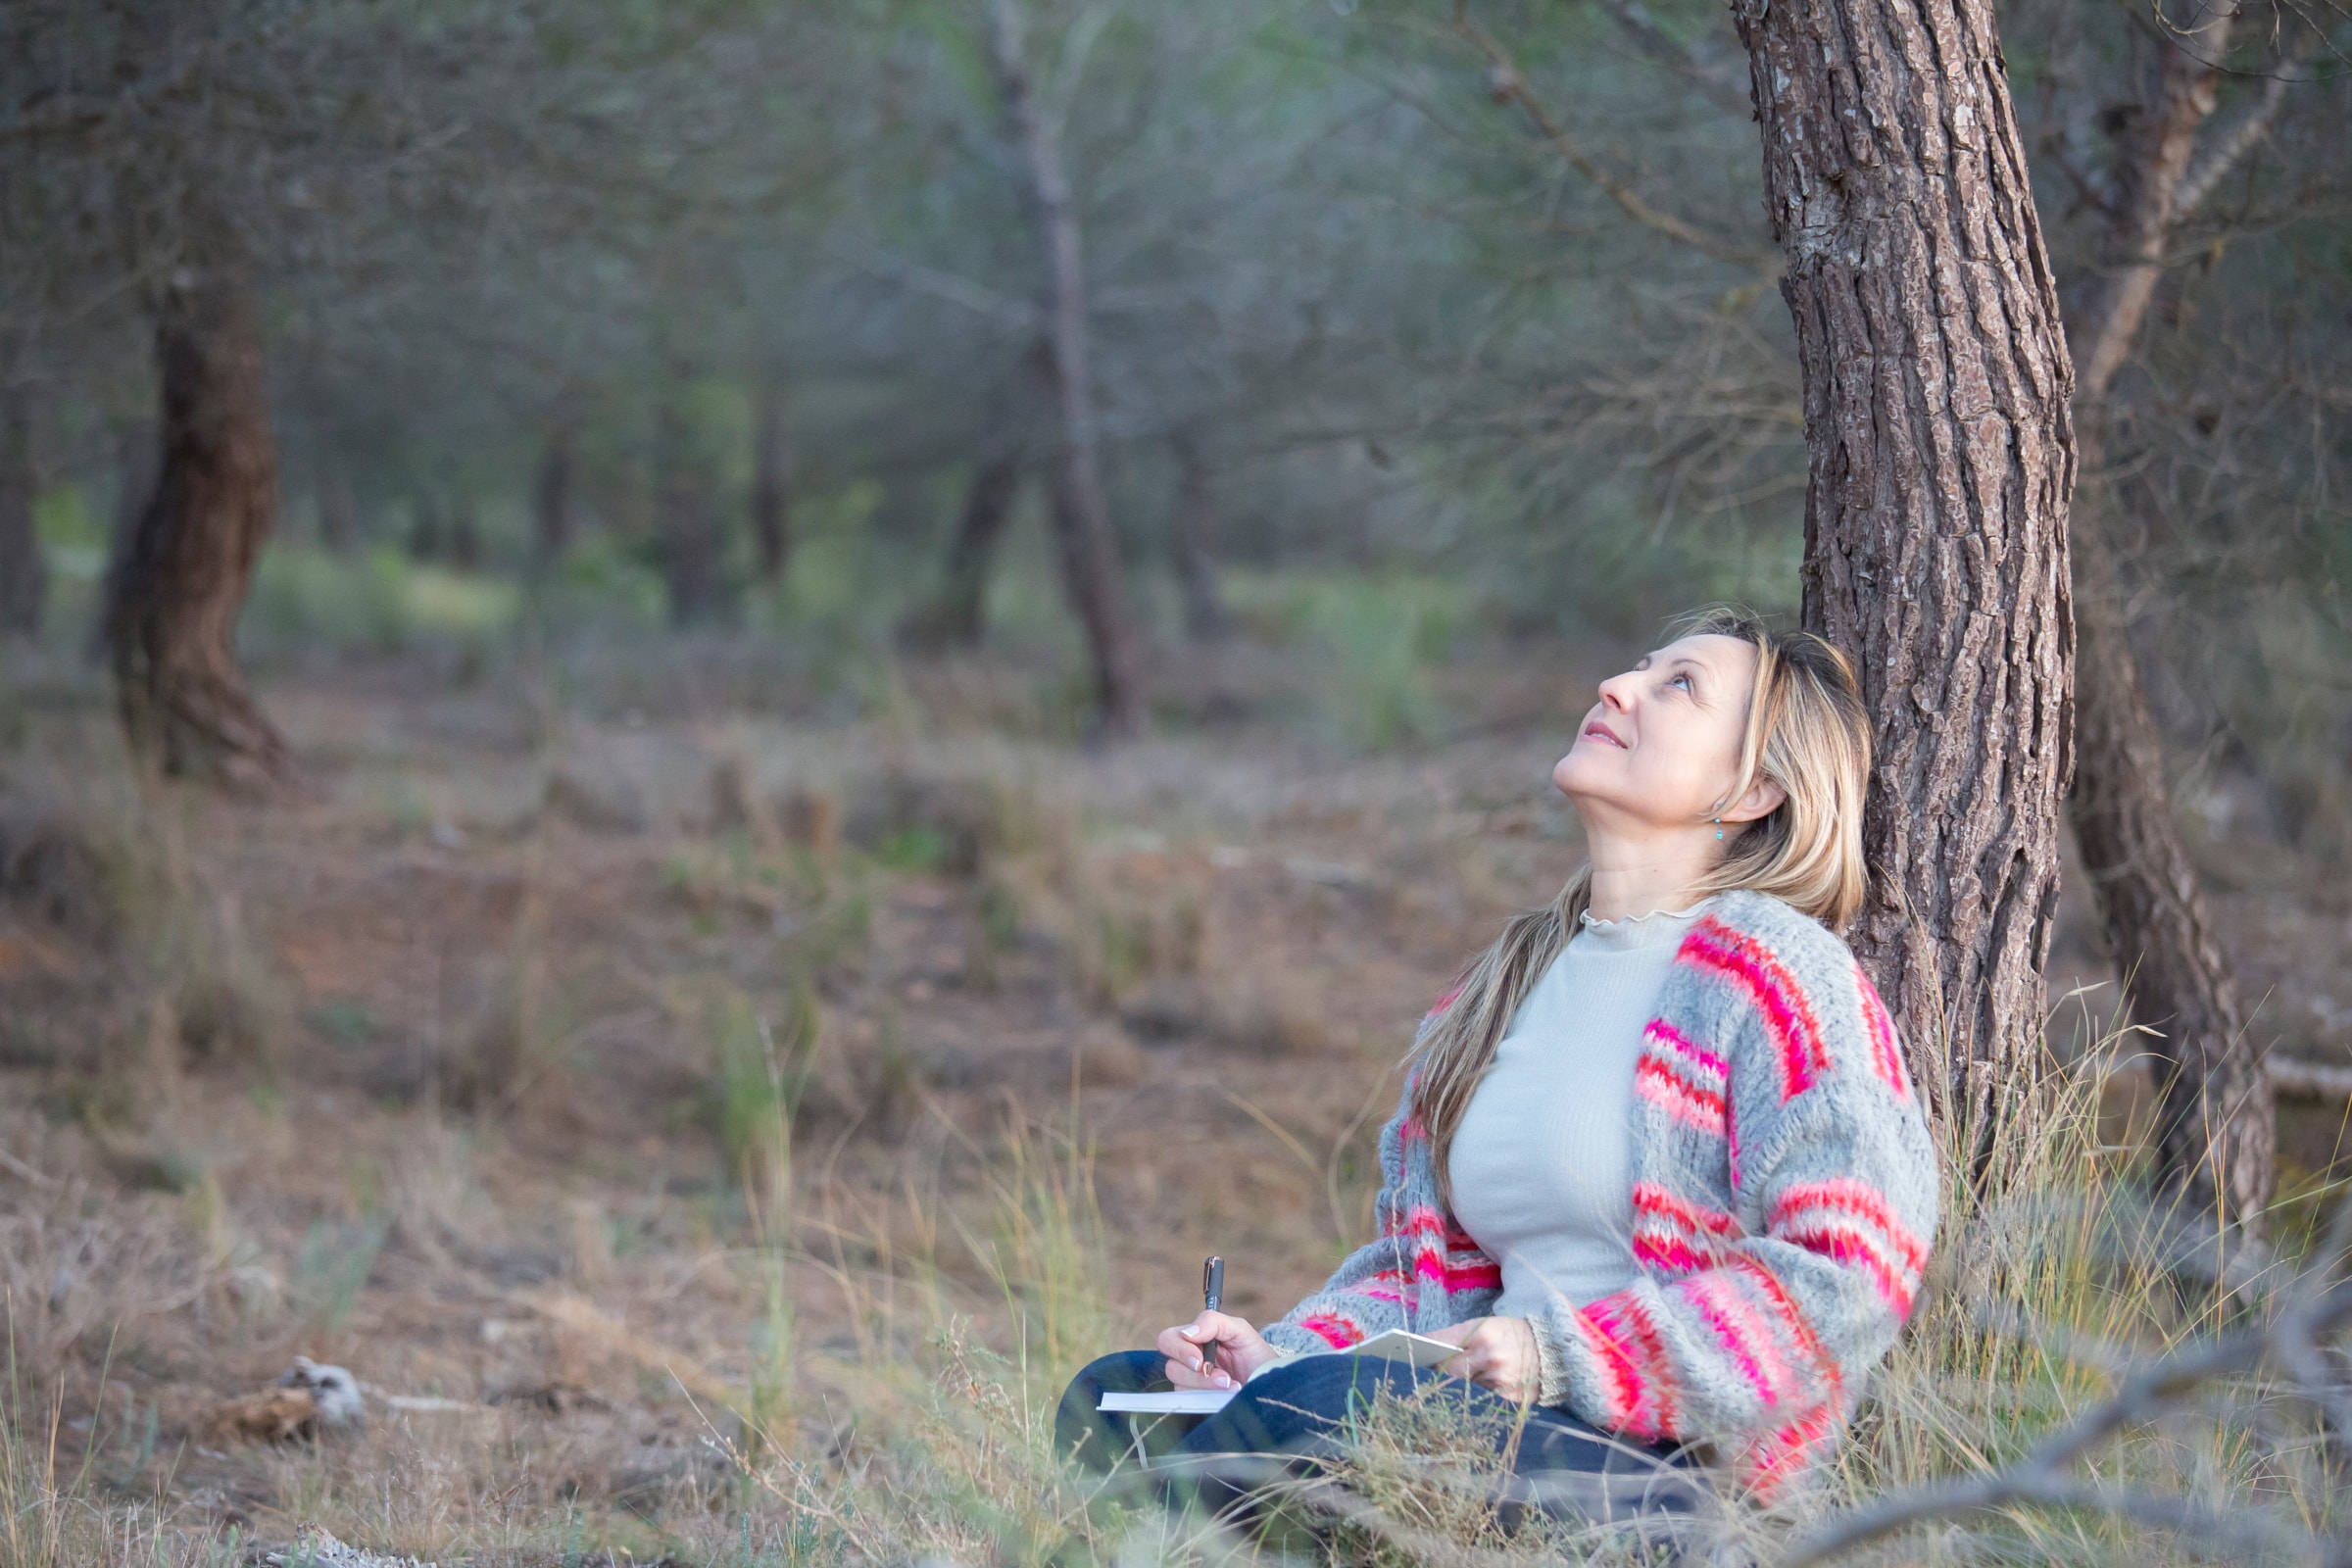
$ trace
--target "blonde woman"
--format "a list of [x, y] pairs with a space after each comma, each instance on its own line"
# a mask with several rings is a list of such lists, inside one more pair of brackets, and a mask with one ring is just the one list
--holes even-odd
[[[1860, 832], [1870, 735], [1850, 666], [1829, 644], [1724, 611], [1693, 617], [1683, 634], [1606, 682], [1551, 778], [1582, 817], [1592, 860], [1546, 908], [1514, 918], [1421, 1025], [1398, 1112], [1383, 1131], [1377, 1239], [1348, 1257], [1325, 1286], [1265, 1331], [1219, 1311], [1162, 1332], [1156, 1350], [1104, 1357], [1074, 1382], [1059, 1416], [1064, 1448], [1097, 1467], [1110, 1464], [1139, 1438], [1095, 1411], [1104, 1390], [1240, 1388], [1214, 1417], [1159, 1423], [1140, 1440], [1161, 1455], [1329, 1454], [1351, 1414], [1379, 1390], [1450, 1396], [1507, 1446], [1518, 1473], [1543, 1472], [1598, 1512], [1689, 1505], [1690, 1466], [1709, 1460], [1761, 1487], [1781, 1482], [1832, 1446], [1916, 1298], [1936, 1220], [1937, 1178], [1929, 1135], [1889, 1015], [1838, 932], [1866, 893]], [[1461, 1347], [1435, 1374], [1394, 1362], [1324, 1354], [1400, 1326]]]

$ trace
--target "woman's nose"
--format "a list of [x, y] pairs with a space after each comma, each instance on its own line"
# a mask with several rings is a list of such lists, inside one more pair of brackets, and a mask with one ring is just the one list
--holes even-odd
[[1631, 686], [1636, 678], [1633, 674], [1628, 673], [1606, 679], [1600, 683], [1598, 691], [1601, 702], [1614, 710], [1625, 711], [1629, 708], [1628, 698]]

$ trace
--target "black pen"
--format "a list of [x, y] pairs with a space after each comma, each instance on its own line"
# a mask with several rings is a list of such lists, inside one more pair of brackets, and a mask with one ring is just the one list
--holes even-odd
[[[1224, 1267], [1221, 1256], [1211, 1255], [1205, 1260], [1203, 1282], [1204, 1310], [1214, 1312], [1221, 1308]], [[1216, 1342], [1213, 1337], [1203, 1346], [1201, 1370], [1208, 1373], [1215, 1370]]]

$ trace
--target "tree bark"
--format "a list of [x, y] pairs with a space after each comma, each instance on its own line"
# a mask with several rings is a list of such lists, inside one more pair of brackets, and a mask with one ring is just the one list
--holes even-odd
[[1116, 536], [1110, 526], [1101, 474], [1088, 348], [1081, 231], [1054, 128], [1037, 104], [1017, 0], [991, 0], [992, 40], [999, 83], [1012, 136], [1028, 173], [1028, 192], [1045, 261], [1047, 331], [1062, 436], [1054, 491], [1053, 512], [1064, 585], [1086, 634], [1095, 668], [1102, 732], [1112, 738], [1137, 734], [1147, 725], [1138, 646]]
[[258, 322], [250, 293], [234, 273], [217, 270], [169, 291], [158, 313], [161, 462], [155, 484], [110, 578], [105, 621], [122, 720], [133, 754], [171, 776], [202, 776], [239, 787], [263, 786], [287, 779], [292, 763], [284, 739], [252, 698], [235, 661], [234, 634], [254, 569], [274, 521], [277, 468]]
[[787, 571], [792, 542], [790, 527], [790, 452], [784, 406], [784, 386], [781, 375], [771, 370], [760, 378], [757, 394], [754, 436], [754, 474], [750, 508], [759, 581], [769, 586], [782, 581]]
[[2159, 1187], [2177, 1198], [2182, 1232], [2222, 1243], [2210, 1273], [2229, 1278], [2230, 1256], [2242, 1243], [2260, 1244], [2277, 1176], [2275, 1104], [2269, 1077], [2247, 1035], [2244, 1011], [2172, 810], [2161, 736], [2149, 707], [2130, 635], [2128, 601], [2114, 538], [2118, 498], [2104, 471], [2111, 390], [2141, 330], [2182, 205], [2180, 199], [2200, 129], [2214, 110], [2231, 17], [2218, 11], [2197, 33], [2194, 51], [2168, 43], [2154, 98], [2113, 166], [2114, 213], [2101, 265], [2078, 291], [2073, 333], [2082, 368], [2078, 397], [2085, 485], [2075, 517], [2078, 762], [2070, 809], [2103, 923], [2124, 979], [2132, 1014], [2159, 1064], [2161, 1107], [2156, 1133]]
[[2071, 773], [2070, 698], [2074, 645], [2065, 526], [2077, 461], [2068, 404], [2073, 377], [1988, 0], [1736, 0], [1762, 137], [1767, 211], [1788, 262], [1782, 287], [1795, 323], [1809, 447], [1803, 623], [1855, 657], [1875, 733], [1874, 770], [1863, 829], [1875, 886], [1849, 937], [1899, 1020], [1919, 1079], [1982, 1174], [2018, 1087], [2038, 1076], [2045, 960], [2059, 884], [2058, 806]]
[[24, 390], [12, 387], [0, 396], [0, 635], [38, 636], [48, 581], [35, 527], [34, 506], [39, 486], [33, 454], [29, 411]]
[[1022, 475], [1021, 454], [1006, 449], [985, 459], [974, 468], [951, 545], [941, 585], [933, 600], [906, 622], [903, 636], [916, 647], [938, 650], [977, 647], [985, 635], [985, 602], [998, 550], [1012, 514]]
[[1219, 588], [1216, 562], [1219, 518], [1207, 465], [1197, 438], [1188, 432], [1175, 439], [1174, 450], [1179, 468], [1179, 485], [1172, 524], [1171, 540], [1189, 638], [1206, 644], [1221, 641], [1231, 633], [1231, 618]]
[[540, 573], [552, 569], [569, 547], [574, 535], [574, 478], [573, 432], [570, 424], [559, 421], [548, 424], [533, 483], [533, 564]]

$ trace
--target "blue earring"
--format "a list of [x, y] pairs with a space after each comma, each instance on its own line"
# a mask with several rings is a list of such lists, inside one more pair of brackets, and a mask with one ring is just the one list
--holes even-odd
[[1716, 826], [1715, 839], [1720, 842], [1724, 836], [1721, 826], [1721, 819], [1719, 816], [1714, 819]]

